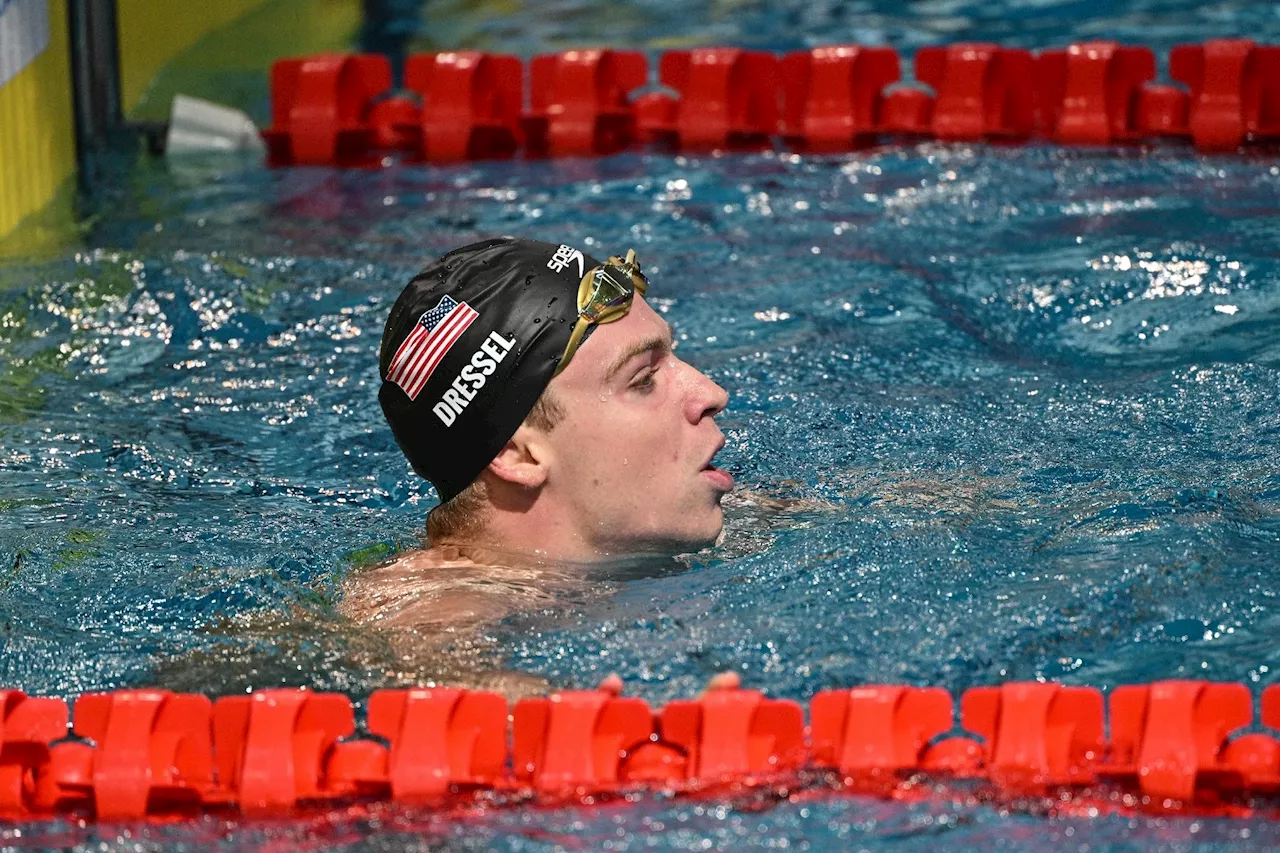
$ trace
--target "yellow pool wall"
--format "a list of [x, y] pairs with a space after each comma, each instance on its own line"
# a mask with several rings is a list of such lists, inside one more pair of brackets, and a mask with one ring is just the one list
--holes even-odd
[[[220, 71], [265, 73], [276, 57], [351, 48], [360, 24], [360, 0], [212, 0], [194, 3], [171, 0], [117, 0], [121, 95], [125, 117], [164, 119], [175, 91], [217, 100]], [[47, 0], [51, 35], [47, 48], [0, 90], [0, 255], [32, 250], [54, 232], [65, 232], [72, 218], [76, 158], [67, 10], [64, 0]], [[21, 240], [5, 240], [21, 228]]]
[[74, 172], [76, 163], [66, 7], [62, 0], [47, 0], [50, 34], [49, 44], [36, 58], [0, 89], [0, 238], [12, 232], [24, 218], [48, 204]]

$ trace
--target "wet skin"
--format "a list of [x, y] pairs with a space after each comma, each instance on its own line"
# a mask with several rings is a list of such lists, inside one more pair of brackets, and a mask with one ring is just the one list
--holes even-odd
[[[483, 533], [471, 540], [440, 543], [403, 554], [390, 563], [365, 570], [347, 579], [339, 611], [358, 624], [387, 630], [398, 655], [409, 661], [431, 650], [442, 654], [448, 645], [516, 612], [552, 607], [561, 598], [600, 585], [592, 571], [638, 554], [655, 561], [644, 571], [670, 571], [670, 556], [714, 545], [724, 526], [721, 498], [733, 487], [733, 476], [711, 463], [725, 440], [714, 419], [726, 406], [727, 394], [721, 387], [675, 355], [670, 326], [641, 298], [621, 320], [597, 327], [550, 386], [564, 415], [550, 432], [523, 425], [483, 475], [495, 509]], [[531, 686], [520, 682], [505, 692], [518, 693]]]
[[584, 560], [635, 553], [675, 553], [693, 551], [714, 544], [724, 524], [720, 498], [734, 486], [731, 474], [712, 465], [713, 456], [724, 446], [724, 437], [714, 420], [727, 404], [727, 394], [722, 388], [674, 354], [670, 326], [641, 298], [620, 321], [597, 327], [551, 387], [567, 416], [544, 438], [547, 471], [543, 496], [563, 506], [570, 525], [564, 532], [570, 539], [547, 552]]

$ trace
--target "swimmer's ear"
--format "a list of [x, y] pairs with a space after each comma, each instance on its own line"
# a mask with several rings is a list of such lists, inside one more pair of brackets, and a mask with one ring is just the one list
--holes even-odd
[[500, 480], [529, 489], [537, 489], [547, 481], [549, 449], [542, 439], [542, 433], [522, 425], [489, 464], [488, 471]]

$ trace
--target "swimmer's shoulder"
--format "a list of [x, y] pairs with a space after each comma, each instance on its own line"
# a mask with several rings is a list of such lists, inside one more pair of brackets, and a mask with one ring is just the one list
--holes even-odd
[[337, 607], [339, 613], [355, 622], [390, 627], [430, 629], [458, 628], [500, 619], [517, 608], [549, 604], [564, 579], [542, 567], [515, 564], [488, 548], [463, 549], [447, 545], [407, 551], [389, 561], [353, 572], [343, 583], [343, 593]]
[[343, 595], [338, 604], [338, 612], [357, 622], [382, 621], [389, 615], [388, 611], [400, 611], [424, 597], [434, 597], [460, 575], [470, 574], [477, 567], [471, 560], [456, 554], [446, 554], [441, 549], [423, 548], [402, 553], [388, 561], [357, 569], [343, 580]]

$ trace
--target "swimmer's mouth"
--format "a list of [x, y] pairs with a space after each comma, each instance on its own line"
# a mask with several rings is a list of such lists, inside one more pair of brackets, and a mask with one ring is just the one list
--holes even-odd
[[716, 450], [713, 450], [711, 455], [707, 457], [707, 464], [703, 465], [703, 470], [706, 471], [715, 468], [714, 462], [716, 462], [716, 455], [724, 449], [724, 438], [722, 434], [720, 439], [716, 444]]
[[711, 456], [706, 462], [700, 473], [718, 494], [722, 494], [731, 491], [734, 485], [734, 478], [729, 472], [713, 464], [714, 458], [724, 446], [726, 442], [722, 435]]
[[702, 468], [703, 471], [712, 470], [719, 470], [714, 464], [715, 456], [722, 450], [726, 443], [726, 440], [722, 435], [715, 448], [707, 460]]

